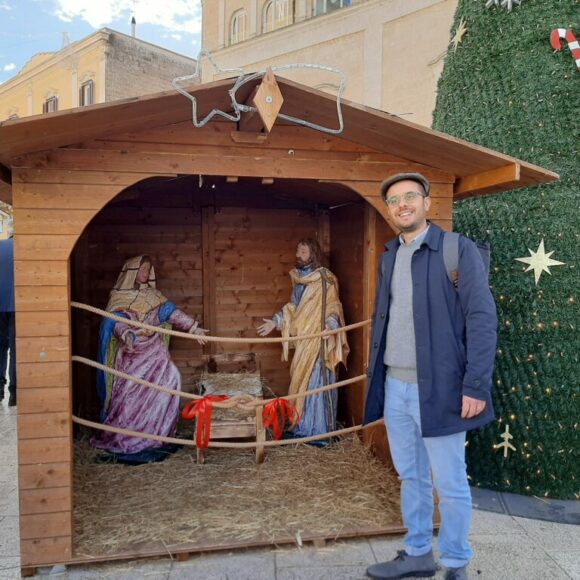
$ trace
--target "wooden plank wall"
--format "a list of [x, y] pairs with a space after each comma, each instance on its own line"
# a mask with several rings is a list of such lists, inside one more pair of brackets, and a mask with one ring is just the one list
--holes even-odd
[[[215, 301], [217, 334], [222, 336], [257, 337], [256, 328], [263, 323], [262, 318], [269, 318], [290, 300], [291, 284], [288, 273], [294, 266], [297, 241], [304, 237], [316, 237], [317, 225], [317, 216], [315, 212], [305, 210], [238, 207], [224, 207], [217, 210], [215, 216]], [[281, 344], [252, 344], [250, 340], [247, 345], [239, 344], [218, 344], [218, 352], [256, 352], [265, 378], [269, 387], [278, 395], [286, 394], [289, 381], [289, 363], [281, 362]], [[276, 331], [269, 336], [280, 336]]]
[[[288, 272], [293, 267], [296, 241], [302, 237], [316, 235], [316, 221], [314, 211], [205, 205], [211, 203], [232, 203], [226, 198], [222, 200], [219, 191], [212, 194], [212, 200], [203, 195], [194, 200], [187, 194], [165, 195], [161, 186], [154, 195], [138, 194], [134, 199], [109, 206], [100, 213], [81, 237], [74, 255], [73, 299], [104, 308], [111, 288], [124, 261], [135, 254], [148, 253], [155, 266], [159, 289], [182, 310], [198, 317], [213, 335], [232, 337], [257, 337], [256, 329], [264, 317], [269, 317], [289, 300], [291, 288]], [[283, 394], [288, 384], [288, 364], [280, 361], [281, 345], [253, 345], [250, 340], [247, 344], [209, 343], [205, 352], [257, 352], [265, 379], [275, 392]], [[195, 342], [182, 339], [172, 339], [170, 349], [172, 357], [182, 375], [184, 389], [191, 390], [203, 365], [202, 350]], [[95, 374], [89, 367], [75, 365], [75, 408], [96, 418], [99, 410], [95, 389]], [[75, 352], [94, 360], [97, 350], [98, 316], [75, 311]], [[246, 203], [251, 205], [253, 200], [246, 196]]]
[[[164, 191], [162, 185], [148, 187], [131, 195], [127, 192], [125, 198], [103, 209], [85, 231], [75, 250], [73, 260], [72, 299], [105, 309], [110, 291], [125, 261], [136, 255], [146, 254], [151, 257], [156, 273], [158, 289], [179, 308], [191, 316], [203, 319], [203, 303], [201, 213], [199, 206], [193, 206], [191, 195]], [[99, 405], [97, 397], [95, 372], [87, 366], [75, 364], [75, 409], [84, 417], [98, 418]], [[74, 310], [73, 315], [75, 322], [74, 353], [95, 360], [98, 348], [98, 331], [100, 320], [97, 315]], [[185, 389], [193, 382], [196, 368], [200, 364], [202, 348], [194, 341], [172, 337], [170, 346], [173, 359], [181, 371]]]
[[[47, 221], [38, 221], [33, 231], [26, 226], [26, 221], [33, 218], [39, 207], [52, 205], [43, 188], [33, 200], [27, 194], [28, 190], [16, 173], [13, 185], [13, 199], [15, 210], [15, 271], [17, 322], [18, 430], [19, 492], [21, 552], [22, 567], [39, 563], [60, 561], [72, 556], [72, 429], [70, 417], [70, 330], [68, 272], [68, 255], [80, 230], [74, 231], [74, 224], [59, 231], [50, 220], [50, 208], [47, 208]], [[67, 210], [62, 210], [61, 217], [67, 220]]]

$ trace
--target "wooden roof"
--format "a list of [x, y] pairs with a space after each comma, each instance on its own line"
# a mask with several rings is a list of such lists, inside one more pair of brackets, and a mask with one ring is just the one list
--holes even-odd
[[[459, 198], [546, 183], [559, 178], [556, 173], [506, 155], [455, 138], [384, 112], [344, 100], [343, 104], [344, 130], [340, 137], [362, 145], [456, 175], [454, 195]], [[191, 120], [192, 112], [191, 102], [174, 90], [161, 93], [9, 121], [0, 122], [0, 199], [6, 200], [11, 190], [5, 185], [13, 157], [67, 146], [97, 138], [102, 139], [125, 132], [134, 132]], [[276, 78], [284, 99], [282, 113], [334, 128], [338, 127], [336, 99], [331, 95], [282, 78]], [[232, 110], [228, 90], [235, 81], [228, 79], [194, 87], [189, 92], [198, 98], [198, 119], [203, 118], [211, 109]], [[243, 86], [237, 93], [238, 102], [245, 102], [259, 83], [259, 78]]]

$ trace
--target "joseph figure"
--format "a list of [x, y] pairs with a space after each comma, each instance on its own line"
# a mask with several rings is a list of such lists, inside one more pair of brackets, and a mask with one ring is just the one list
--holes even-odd
[[[315, 334], [325, 330], [334, 330], [345, 325], [343, 311], [339, 296], [338, 282], [336, 276], [322, 265], [322, 252], [317, 240], [308, 238], [299, 241], [296, 253], [296, 267], [290, 271], [292, 286], [291, 300], [270, 319], [263, 319], [264, 323], [258, 329], [259, 336], [266, 336], [276, 328], [285, 337]], [[335, 382], [337, 364], [346, 362], [349, 350], [345, 331], [330, 336], [283, 343], [282, 360], [288, 360], [289, 348], [294, 348], [295, 352], [290, 368], [291, 378], [289, 394], [302, 393]], [[291, 436], [298, 438], [327, 433], [336, 429], [337, 390], [333, 389], [322, 393], [297, 399], [293, 402], [301, 418], [293, 429]]]

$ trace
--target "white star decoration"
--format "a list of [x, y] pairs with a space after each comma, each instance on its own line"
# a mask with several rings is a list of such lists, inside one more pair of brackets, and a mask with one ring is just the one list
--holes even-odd
[[505, 8], [510, 12], [516, 4], [520, 6], [523, 0], [487, 0], [486, 4], [486, 8], [489, 8], [493, 6]]
[[532, 270], [534, 270], [535, 283], [537, 285], [543, 271], [551, 274], [549, 267], [563, 265], [565, 263], [549, 258], [555, 252], [553, 251], [546, 254], [544, 244], [544, 240], [542, 239], [539, 245], [537, 252], [534, 252], [529, 248], [530, 256], [523, 258], [516, 258], [516, 260], [529, 265], [525, 272]]
[[[220, 68], [209, 51], [202, 48], [198, 55], [196, 66], [193, 74], [174, 78], [172, 84], [175, 90], [190, 100], [192, 104], [192, 123], [197, 128], [203, 127], [212, 119], [217, 116], [222, 117], [230, 121], [236, 122], [240, 121], [242, 112], [257, 112], [256, 108], [237, 101], [236, 93], [244, 84], [265, 76], [268, 70], [273, 72], [299, 69], [323, 71], [338, 75], [340, 79], [336, 94], [337, 105], [338, 129], [319, 125], [309, 120], [290, 116], [286, 114], [278, 113], [278, 118], [303, 126], [331, 134], [338, 135], [344, 131], [344, 123], [341, 101], [346, 84], [346, 75], [341, 70], [324, 65], [305, 63], [300, 63], [271, 66], [267, 69], [252, 73], [245, 73], [243, 68]], [[232, 87], [228, 92], [231, 104], [231, 111], [226, 111], [214, 108], [202, 119], [198, 121], [197, 112], [197, 97], [186, 90], [182, 84], [192, 84], [201, 79], [201, 63], [202, 57], [207, 57], [216, 73], [221, 75], [225, 73], [238, 75]]]

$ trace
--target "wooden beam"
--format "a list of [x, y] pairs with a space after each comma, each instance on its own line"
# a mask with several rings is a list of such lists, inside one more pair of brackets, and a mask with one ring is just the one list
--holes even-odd
[[33, 234], [31, 235], [17, 235], [14, 242], [15, 246], [15, 255], [17, 260], [29, 260], [36, 261], [41, 259], [47, 261], [58, 260], [68, 260], [70, 254], [75, 244], [79, 234], [73, 235], [43, 235]]
[[[339, 149], [311, 149], [306, 145], [301, 147], [291, 146], [285, 148], [269, 146], [268, 134], [264, 133], [239, 132], [233, 132], [227, 142], [223, 144], [167, 143], [154, 143], [147, 141], [130, 140], [126, 141], [97, 141], [88, 145], [84, 144], [78, 148], [85, 150], [107, 150], [129, 152], [135, 153], [140, 152], [191, 155], [235, 156], [244, 155], [250, 155], [254, 157], [270, 157], [281, 158], [294, 157], [298, 159], [332, 159], [350, 161], [368, 161], [405, 163], [390, 155], [377, 152], [371, 152]], [[107, 179], [109, 175], [102, 175], [101, 184], [106, 184], [102, 179]], [[278, 132], [278, 127], [275, 128], [274, 135]]]
[[277, 124], [274, 132], [269, 134], [263, 133], [246, 133], [234, 130], [236, 126], [231, 122], [215, 121], [199, 129], [193, 129], [190, 121], [185, 123], [143, 131], [112, 135], [93, 141], [83, 143], [83, 147], [98, 149], [102, 148], [102, 144], [120, 142], [124, 145], [116, 148], [124, 148], [130, 142], [136, 143], [165, 144], [169, 142], [175, 145], [212, 146], [231, 146], [232, 142], [237, 142], [262, 147], [264, 141], [269, 149], [301, 149], [323, 151], [346, 151], [382, 154], [392, 161], [405, 162], [403, 158], [380, 152], [371, 148], [320, 132], [314, 132], [307, 128], [294, 125], [285, 125]]
[[57, 512], [55, 513], [49, 513], [22, 515], [20, 519], [20, 538], [23, 540], [34, 540], [50, 538], [70, 537], [72, 533], [71, 524], [72, 519], [70, 512]]
[[455, 185], [454, 190], [454, 198], [458, 199], [502, 191], [508, 190], [514, 188], [521, 187], [520, 179], [521, 167], [519, 163], [513, 163], [502, 167], [469, 175], [458, 180]]
[[101, 209], [121, 192], [125, 187], [117, 185], [79, 184], [47, 184], [39, 183], [29, 184], [15, 181], [13, 185], [13, 193], [14, 205], [19, 209], [33, 209], [37, 208], [48, 209]]
[[238, 130], [240, 131], [232, 131], [230, 135], [233, 142], [240, 144], [252, 145], [255, 144], [262, 144], [268, 139], [269, 135], [265, 133], [261, 133], [253, 131], [245, 130], [247, 131]]
[[19, 466], [19, 481], [21, 490], [62, 487], [69, 487], [71, 479], [71, 464], [67, 462], [58, 463], [25, 465]]
[[[116, 551], [89, 554], [85, 551], [80, 553], [73, 553], [71, 549], [67, 556], [59, 558], [52, 553], [57, 549], [56, 545], [50, 553], [46, 543], [61, 540], [57, 538], [37, 539], [38, 544], [27, 544], [31, 541], [23, 541], [26, 558], [33, 556], [34, 560], [25, 559], [21, 564], [23, 572], [34, 572], [34, 569], [24, 566], [45, 565], [52, 565], [57, 562], [65, 565], [72, 564], [76, 565], [83, 564], [107, 563], [123, 560], [134, 560], [138, 558], [144, 558], [167, 557], [168, 554], [176, 557], [180, 554], [190, 555], [195, 553], [215, 551], [220, 552], [229, 551], [233, 549], [263, 547], [283, 545], [295, 545], [297, 539], [293, 534], [279, 535], [271, 539], [265, 535], [253, 541], [225, 540], [209, 540], [202, 542], [173, 545], [169, 547], [158, 541], [124, 546]], [[341, 539], [382, 536], [390, 534], [400, 534], [406, 531], [399, 519], [395, 519], [392, 523], [379, 527], [350, 527], [335, 534], [318, 536], [305, 534], [302, 538], [303, 543], [326, 539], [334, 541]], [[36, 545], [43, 550], [34, 550]], [[435, 519], [436, 528], [439, 520]]]
[[295, 157], [273, 158], [267, 155], [255, 157], [250, 150], [238, 155], [197, 155], [173, 153], [139, 152], [103, 150], [58, 149], [49, 153], [41, 153], [14, 159], [13, 166], [24, 168], [72, 170], [74, 171], [91, 169], [102, 172], [134, 172], [146, 167], [148, 175], [156, 173], [163, 174], [168, 173], [214, 175], [237, 175], [241, 177], [260, 177], [364, 181], [380, 181], [394, 174], [406, 171], [419, 171], [433, 183], [454, 183], [455, 176], [440, 170], [414, 164], [393, 162], [359, 161], [352, 163], [346, 163], [341, 159], [299, 159]]
[[[42, 464], [70, 462], [71, 445], [71, 441], [69, 437], [49, 438], [45, 437], [36, 439], [26, 439], [19, 442], [19, 453], [18, 455], [19, 465], [38, 465]], [[45, 506], [45, 510], [53, 512], [70, 510], [70, 494], [68, 503], [62, 498], [62, 506], [55, 508], [44, 502], [39, 503]], [[22, 509], [22, 503], [25, 498], [21, 490], [20, 495], [21, 509], [20, 513], [34, 513]]]
[[56, 563], [65, 563], [71, 560], [73, 556], [72, 536], [63, 536], [65, 537], [47, 538], [39, 538], [31, 540], [21, 540], [21, 564], [23, 576], [29, 576], [31, 571], [34, 572], [34, 569], [30, 570], [29, 567], [39, 565], [53, 565]]

